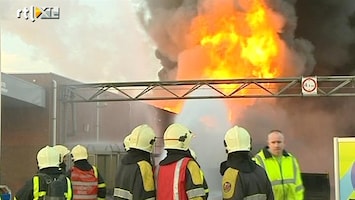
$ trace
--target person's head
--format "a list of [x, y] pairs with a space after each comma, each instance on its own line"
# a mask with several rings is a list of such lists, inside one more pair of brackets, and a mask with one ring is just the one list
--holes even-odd
[[85, 160], [89, 157], [88, 156], [87, 148], [81, 145], [75, 145], [77, 146], [73, 147], [71, 151], [72, 159], [74, 162], [80, 160]]
[[124, 138], [123, 145], [126, 151], [128, 151], [130, 147], [129, 146], [129, 139], [130, 135], [128, 135]]
[[231, 153], [239, 151], [250, 151], [251, 149], [251, 139], [249, 134], [247, 130], [243, 128], [238, 126], [235, 126], [231, 128], [226, 132], [224, 140], [227, 152], [227, 153]]
[[279, 130], [271, 130], [268, 135], [267, 142], [269, 149], [270, 153], [275, 156], [281, 156], [283, 152], [285, 145], [284, 141], [284, 137], [281, 131]]
[[175, 149], [187, 151], [189, 148], [191, 140], [193, 136], [192, 132], [186, 127], [183, 125], [178, 123], [174, 123], [169, 126], [165, 131], [164, 136], [164, 149]]
[[70, 150], [66, 147], [63, 145], [54, 145], [56, 146], [52, 146], [59, 152], [60, 156], [60, 163], [63, 163], [65, 161], [65, 157], [70, 153]]
[[129, 149], [137, 149], [150, 153], [152, 153], [154, 144], [155, 142], [155, 133], [153, 129], [148, 125], [146, 124], [142, 124], [144, 125], [140, 125], [135, 128], [134, 128], [129, 136]]
[[51, 167], [59, 167], [60, 155], [54, 148], [55, 147], [46, 146], [38, 151], [37, 156], [37, 160], [38, 168], [41, 169]]

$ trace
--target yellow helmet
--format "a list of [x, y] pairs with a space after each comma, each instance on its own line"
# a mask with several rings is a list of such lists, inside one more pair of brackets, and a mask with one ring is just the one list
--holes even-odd
[[189, 148], [190, 143], [193, 136], [192, 132], [187, 128], [183, 125], [178, 123], [173, 123], [175, 124], [171, 124], [166, 130], [164, 134], [164, 148], [167, 149], [171, 149], [188, 150]]
[[130, 135], [129, 136], [129, 149], [133, 148], [136, 149], [137, 149], [151, 153], [152, 153], [155, 140], [155, 133], [153, 129], [148, 125], [146, 124], [142, 124], [133, 129]]
[[127, 135], [124, 139], [123, 144], [126, 151], [128, 151], [130, 149], [129, 145], [130, 135]]
[[71, 153], [74, 161], [86, 159], [88, 158], [88, 153], [86, 147], [85, 147], [81, 145], [76, 145], [76, 146], [72, 148]]
[[230, 153], [238, 151], [250, 151], [251, 147], [251, 141], [250, 136], [247, 130], [241, 127], [235, 126], [230, 129], [227, 132], [224, 139], [225, 141], [227, 151]]
[[38, 151], [37, 156], [37, 161], [39, 169], [50, 167], [59, 167], [59, 163], [60, 157], [59, 153], [53, 147], [47, 146]]
[[66, 147], [62, 145], [54, 145], [56, 146], [52, 146], [59, 152], [60, 156], [60, 162], [63, 162], [64, 161], [64, 157], [71, 152], [70, 151], [67, 147]]

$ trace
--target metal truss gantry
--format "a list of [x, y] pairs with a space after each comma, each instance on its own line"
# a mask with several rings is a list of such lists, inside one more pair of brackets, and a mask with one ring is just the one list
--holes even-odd
[[292, 97], [334, 97], [355, 96], [355, 76], [316, 76], [316, 93], [309, 95], [302, 92], [303, 83], [302, 82], [302, 77], [278, 78], [268, 79], [239, 79], [217, 80], [199, 80], [177, 81], [161, 81], [139, 82], [103, 83], [80, 84], [70, 85], [65, 85], [61, 86], [61, 102], [73, 102], [128, 101], [165, 100], [190, 99], [205, 99], [228, 98], [269, 98]]

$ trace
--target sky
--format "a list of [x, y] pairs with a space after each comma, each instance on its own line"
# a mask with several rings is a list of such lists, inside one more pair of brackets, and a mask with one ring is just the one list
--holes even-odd
[[[154, 44], [142, 28], [137, 18], [134, 6], [130, 0], [109, 0], [97, 1], [93, 0], [77, 1], [66, 0], [34, 1], [17, 0], [13, 1], [1, 0], [0, 12], [1, 18], [1, 71], [7, 73], [53, 73], [84, 82], [113, 82], [158, 80], [157, 72], [160, 67], [159, 63], [154, 54]], [[61, 10], [59, 19], [38, 19], [33, 22], [25, 19], [23, 15], [17, 19], [17, 10], [32, 6], [45, 7], [57, 7]]]

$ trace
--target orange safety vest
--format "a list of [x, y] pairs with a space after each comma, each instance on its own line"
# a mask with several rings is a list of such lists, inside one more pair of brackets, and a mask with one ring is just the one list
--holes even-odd
[[187, 165], [191, 158], [183, 158], [175, 162], [167, 165], [163, 165], [159, 166], [158, 172], [157, 191], [157, 199], [160, 200], [165, 200], [169, 199], [174, 200], [188, 200], [188, 199], [185, 188], [186, 177], [186, 173]]
[[98, 188], [98, 181], [97, 172], [95, 167], [89, 171], [84, 171], [74, 166], [71, 171], [71, 178], [73, 189], [73, 200], [97, 200]]

